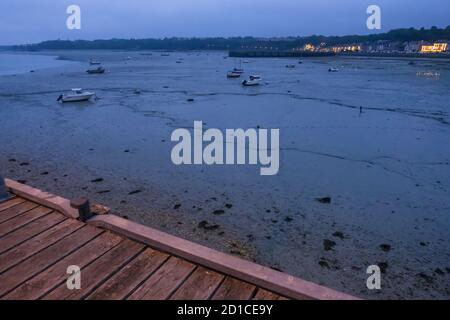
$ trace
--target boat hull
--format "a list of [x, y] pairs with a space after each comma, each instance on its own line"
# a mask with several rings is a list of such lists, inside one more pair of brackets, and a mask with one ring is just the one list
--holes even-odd
[[91, 99], [95, 94], [93, 93], [91, 94], [89, 94], [77, 96], [66, 96], [62, 97], [61, 101], [65, 103], [68, 102], [78, 102], [87, 101]]

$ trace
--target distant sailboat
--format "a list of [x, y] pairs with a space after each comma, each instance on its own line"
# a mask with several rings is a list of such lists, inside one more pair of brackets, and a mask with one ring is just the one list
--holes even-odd
[[244, 73], [244, 69], [242, 67], [242, 60], [240, 60], [239, 68], [238, 69], [235, 65], [235, 68], [232, 70], [233, 72], [241, 74]]
[[229, 71], [227, 74], [227, 78], [239, 78], [241, 75], [241, 73], [233, 71]]

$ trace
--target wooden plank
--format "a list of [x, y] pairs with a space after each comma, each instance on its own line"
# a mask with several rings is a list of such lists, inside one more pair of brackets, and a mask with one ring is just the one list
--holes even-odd
[[186, 280], [175, 293], [171, 296], [170, 300], [208, 300], [223, 281], [224, 275], [218, 273], [211, 270], [202, 267], [198, 267], [193, 274], [189, 276]]
[[1, 212], [0, 217], [0, 223], [2, 223], [17, 216], [37, 207], [39, 205], [31, 202], [25, 202], [20, 204], [19, 204], [5, 210]]
[[0, 239], [0, 254], [14, 247], [27, 240], [48, 229], [61, 222], [66, 219], [61, 213], [53, 212], [48, 215], [38, 219], [20, 229], [13, 232], [5, 236]]
[[40, 218], [52, 212], [54, 210], [44, 207], [40, 206], [7, 221], [1, 224], [0, 225], [0, 238], [7, 234], [19, 229], [23, 226]]
[[184, 281], [192, 272], [196, 267], [195, 265], [186, 261], [186, 260], [177, 258], [172, 256], [149, 278], [131, 295], [127, 298], [130, 300], [164, 300], [168, 298]]
[[125, 266], [116, 274], [86, 298], [92, 300], [120, 300], [124, 299], [141, 283], [146, 279], [169, 258], [169, 255], [149, 248], [147, 249]]
[[63, 258], [93, 238], [99, 235], [103, 231], [91, 226], [85, 226], [34, 255], [12, 268], [1, 274], [0, 275], [0, 297], [10, 292], [18, 286]]
[[227, 277], [224, 281], [220, 286], [212, 298], [212, 300], [249, 300], [253, 295], [253, 294], [257, 288], [253, 285], [231, 277]]
[[83, 224], [78, 221], [69, 219], [56, 225], [50, 229], [6, 252], [0, 255], [0, 273], [10, 268], [47, 247], [60, 240], [66, 236], [83, 227]]
[[18, 204], [25, 202], [25, 199], [19, 198], [20, 197], [15, 197], [11, 199], [4, 202], [0, 203], [0, 213], [5, 210]]
[[269, 290], [290, 298], [299, 299], [342, 300], [357, 300], [356, 297], [295, 277], [291, 275], [268, 268], [249, 261], [238, 258], [180, 238], [160, 231], [119, 217], [114, 215], [104, 215], [102, 216], [96, 216], [88, 220], [88, 224], [98, 226], [118, 233], [146, 244], [151, 247], [211, 269], [216, 271]]
[[81, 270], [81, 280], [82, 284], [80, 290], [68, 290], [66, 283], [64, 283], [42, 298], [46, 300], [75, 300], [82, 299], [91, 293], [97, 287], [105, 281], [112, 275], [119, 270], [143, 249], [144, 245], [128, 239], [126, 239], [114, 248], [85, 268]]
[[254, 297], [253, 300], [277, 300], [281, 298], [280, 296], [272, 292], [259, 288]]
[[113, 248], [123, 240], [123, 238], [110, 232], [106, 232], [92, 240], [68, 256], [58, 262], [49, 268], [43, 271], [14, 290], [4, 297], [2, 299], [11, 300], [32, 300], [39, 299], [47, 293], [67, 280], [68, 276], [66, 272], [68, 266], [75, 265], [83, 268], [102, 255], [106, 252]]

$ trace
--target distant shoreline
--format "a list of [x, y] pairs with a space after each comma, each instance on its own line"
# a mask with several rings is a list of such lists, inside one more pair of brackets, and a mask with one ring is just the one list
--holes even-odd
[[340, 53], [336, 54], [327, 52], [311, 52], [303, 51], [299, 52], [287, 51], [229, 51], [229, 57], [246, 58], [296, 58], [319, 57], [338, 57], [342, 56], [347, 57], [363, 57], [386, 58], [404, 58], [437, 59], [450, 59], [450, 54], [431, 54], [409, 53]]

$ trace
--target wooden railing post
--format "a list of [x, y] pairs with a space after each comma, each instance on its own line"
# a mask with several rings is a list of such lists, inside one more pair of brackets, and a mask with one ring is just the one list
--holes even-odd
[[11, 195], [10, 194], [8, 191], [7, 186], [6, 188], [4, 177], [0, 175], [0, 201], [3, 201], [9, 199]]
[[79, 220], [83, 222], [85, 222], [90, 219], [93, 215], [90, 208], [90, 204], [88, 199], [84, 198], [78, 198], [70, 201], [70, 203], [71, 207], [77, 210], [78, 210], [79, 216]]

